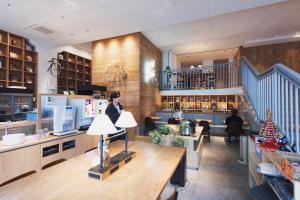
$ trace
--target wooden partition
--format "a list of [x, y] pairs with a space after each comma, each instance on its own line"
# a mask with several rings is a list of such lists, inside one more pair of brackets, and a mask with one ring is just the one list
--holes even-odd
[[[154, 115], [155, 109], [159, 103], [159, 93], [158, 84], [152, 81], [156, 78], [159, 80], [159, 74], [162, 61], [162, 52], [156, 47], [140, 33], [134, 33], [132, 34], [102, 40], [94, 41], [92, 44], [93, 49], [92, 62], [92, 84], [101, 85], [106, 85], [108, 90], [113, 91], [120, 91], [121, 95], [121, 103], [124, 107], [124, 109], [132, 112], [136, 120], [139, 124], [143, 123], [145, 115]], [[124, 72], [124, 79], [123, 77], [119, 80], [113, 78], [114, 73], [109, 73], [112, 66]], [[146, 80], [145, 76], [149, 74], [146, 70], [148, 66], [153, 67], [151, 72], [155, 71], [154, 78], [153, 76]]]

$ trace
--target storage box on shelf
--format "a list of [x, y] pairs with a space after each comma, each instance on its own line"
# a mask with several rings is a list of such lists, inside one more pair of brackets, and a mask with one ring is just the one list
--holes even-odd
[[62, 69], [61, 72], [58, 77], [58, 93], [63, 93], [63, 91], [76, 91], [79, 86], [83, 85], [87, 85], [91, 84], [91, 60], [84, 58], [68, 52], [64, 51], [59, 53], [58, 54], [58, 59]]
[[23, 37], [1, 30], [0, 31], [0, 87], [18, 86], [25, 87], [28, 89], [32, 90], [36, 97], [37, 87], [36, 83], [37, 79], [36, 77], [37, 75], [37, 52], [34, 51], [34, 47], [30, 44], [29, 44], [27, 39]]
[[227, 111], [238, 107], [238, 104], [237, 95], [183, 95], [181, 96], [162, 96], [161, 99], [161, 107], [162, 111], [172, 111], [174, 108], [175, 104], [179, 104], [181, 109], [186, 111], [191, 110], [191, 111], [196, 110], [210, 110]]

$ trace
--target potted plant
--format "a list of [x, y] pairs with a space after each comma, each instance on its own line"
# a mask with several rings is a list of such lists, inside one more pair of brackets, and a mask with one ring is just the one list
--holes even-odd
[[173, 129], [169, 127], [164, 124], [163, 124], [156, 130], [158, 130], [161, 136], [162, 142], [161, 140], [161, 144], [168, 145], [166, 146], [170, 146], [172, 145], [173, 133]]
[[185, 147], [186, 145], [186, 139], [184, 137], [178, 136], [174, 136], [174, 138], [172, 142], [172, 145], [176, 147]]
[[180, 134], [181, 133], [183, 135], [190, 135], [191, 131], [191, 128], [189, 123], [191, 122], [188, 121], [183, 121], [179, 123]]
[[152, 130], [154, 131], [150, 131], [149, 135], [150, 135], [152, 139], [152, 143], [157, 144], [161, 144], [161, 135], [159, 131], [157, 130]]

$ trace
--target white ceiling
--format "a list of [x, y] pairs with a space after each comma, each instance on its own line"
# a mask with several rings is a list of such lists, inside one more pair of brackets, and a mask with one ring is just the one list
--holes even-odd
[[[278, 34], [284, 34], [297, 31], [295, 27], [299, 27], [300, 20], [299, 11], [299, 0], [228, 0], [224, 1], [214, 0], [94, 0], [0, 0], [0, 28], [29, 38], [36, 42], [56, 46], [71, 45], [141, 31], [153, 42], [162, 49], [171, 49], [176, 53], [182, 53], [202, 51], [237, 46], [247, 40], [252, 40], [258, 37], [269, 37]], [[56, 31], [48, 35], [37, 32], [33, 28], [40, 25], [48, 27]], [[265, 28], [259, 28], [262, 24]]]
[[208, 18], [191, 22], [184, 23], [163, 28], [144, 32], [145, 35], [155, 44], [162, 49], [170, 49], [177, 54], [181, 54], [206, 51], [244, 46], [250, 46], [262, 44], [281, 42], [296, 40], [300, 40], [300, 38], [295, 38], [293, 37], [297, 32], [300, 33], [300, 0], [289, 0], [291, 1], [271, 5], [232, 13]]

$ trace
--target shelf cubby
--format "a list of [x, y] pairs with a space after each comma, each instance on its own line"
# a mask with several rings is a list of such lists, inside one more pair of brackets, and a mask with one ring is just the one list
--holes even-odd
[[[36, 91], [37, 69], [37, 52], [35, 52], [35, 47], [29, 43], [29, 40], [21, 36], [1, 30], [0, 31], [0, 71], [1, 75], [0, 80], [0, 87], [19, 86], [25, 87], [30, 90], [32, 90], [33, 95], [36, 95], [37, 89]], [[32, 79], [31, 83], [26, 83], [27, 77], [32, 77], [29, 79]], [[33, 103], [36, 105], [36, 102]]]
[[73, 90], [76, 91], [79, 86], [86, 85], [91, 83], [91, 60], [76, 55], [65, 51], [57, 53], [58, 60], [61, 66], [61, 72], [58, 77], [58, 93], [63, 93], [63, 91]]
[[201, 111], [205, 110], [220, 111], [228, 111], [234, 108], [238, 108], [237, 95], [184, 95], [178, 96], [180, 95], [174, 96], [171, 95], [167, 96], [161, 96], [161, 107], [162, 111], [170, 111], [174, 109], [175, 104], [179, 104], [181, 109], [184, 110], [196, 110]]

